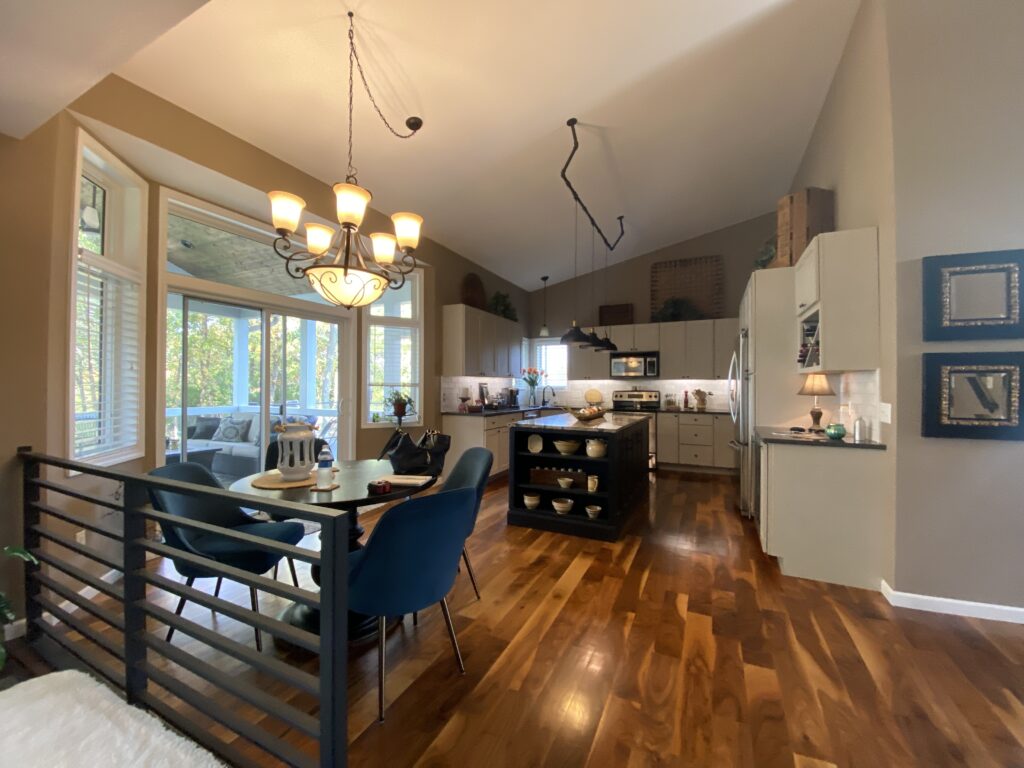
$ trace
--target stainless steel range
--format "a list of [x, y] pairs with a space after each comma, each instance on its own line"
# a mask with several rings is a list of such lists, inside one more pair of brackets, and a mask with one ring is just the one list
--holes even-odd
[[613, 410], [629, 412], [647, 412], [651, 414], [649, 421], [649, 468], [652, 472], [657, 469], [657, 439], [656, 430], [657, 420], [656, 415], [661, 406], [661, 391], [638, 389], [613, 391], [612, 398]]

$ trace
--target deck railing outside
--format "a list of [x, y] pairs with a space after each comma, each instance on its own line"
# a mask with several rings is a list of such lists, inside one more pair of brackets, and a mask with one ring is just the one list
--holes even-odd
[[[97, 467], [22, 449], [25, 546], [39, 559], [39, 566], [26, 565], [26, 613], [28, 642], [58, 668], [71, 656], [124, 692], [127, 702], [147, 708], [235, 766], [264, 764], [267, 754], [289, 765], [333, 767], [346, 765], [347, 556], [348, 524], [345, 512], [280, 501], [275, 502], [218, 489]], [[321, 527], [321, 551], [279, 543], [217, 526], [166, 515], [150, 506], [149, 491], [154, 488], [209, 498], [282, 517], [318, 523]], [[147, 520], [224, 537], [321, 568], [319, 593], [227, 566], [147, 537]], [[181, 583], [147, 566], [147, 553], [191, 562], [223, 578], [321, 611], [320, 636]], [[255, 628], [290, 645], [320, 656], [317, 675], [285, 662], [282, 658], [204, 627], [163, 607], [168, 594], [197, 604]], [[69, 472], [121, 483], [124, 488], [117, 501], [78, 490]], [[60, 531], [63, 523], [99, 536], [115, 545], [98, 549]], [[99, 522], [67, 508], [81, 502], [116, 512], [108, 518], [119, 523]], [[246, 673], [227, 672], [209, 661], [211, 649], [247, 666]], [[256, 747], [242, 747], [209, 727], [212, 720]], [[170, 643], [164, 639], [168, 627], [189, 638], [188, 643]], [[295, 743], [318, 743], [318, 754], [296, 747]], [[203, 692], [189, 683], [190, 674], [203, 680]], [[114, 578], [95, 575], [102, 570], [113, 572]], [[272, 687], [289, 695], [269, 694]]]

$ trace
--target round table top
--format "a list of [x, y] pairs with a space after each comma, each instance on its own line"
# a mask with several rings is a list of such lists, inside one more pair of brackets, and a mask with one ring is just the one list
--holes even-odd
[[349, 509], [401, 499], [425, 490], [436, 483], [437, 477], [427, 477], [427, 482], [419, 486], [394, 486], [391, 494], [369, 495], [368, 483], [385, 476], [395, 474], [389, 461], [368, 459], [335, 462], [338, 472], [334, 473], [334, 480], [339, 486], [331, 491], [313, 491], [311, 486], [287, 489], [260, 489], [252, 486], [252, 481], [265, 473], [258, 473], [244, 477], [231, 484], [230, 491], [279, 500], [344, 509]]

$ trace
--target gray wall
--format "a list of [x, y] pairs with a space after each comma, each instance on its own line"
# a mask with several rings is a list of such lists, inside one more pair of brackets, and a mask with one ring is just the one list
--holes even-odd
[[[642, 255], [548, 287], [547, 296], [547, 310], [548, 324], [552, 335], [559, 335], [567, 329], [575, 316], [581, 326], [589, 326], [596, 322], [598, 304], [633, 303], [635, 323], [648, 322], [650, 314], [650, 270], [653, 263], [665, 260], [714, 255], [722, 255], [724, 268], [724, 299], [727, 316], [735, 316], [758, 251], [767, 239], [775, 234], [775, 213], [774, 212]], [[536, 336], [542, 323], [542, 293], [539, 289], [530, 294], [530, 336]], [[580, 273], [589, 269], [590, 259], [588, 252], [585, 267], [580, 257]], [[539, 273], [535, 278], [536, 285], [541, 285]], [[591, 300], [592, 287], [597, 301]], [[603, 263], [603, 253], [598, 259]]]

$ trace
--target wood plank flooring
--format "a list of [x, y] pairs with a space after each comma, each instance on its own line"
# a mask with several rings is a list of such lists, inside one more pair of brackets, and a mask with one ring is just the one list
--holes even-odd
[[[755, 530], [734, 512], [737, 489], [732, 479], [663, 473], [651, 478], [649, 511], [618, 544], [602, 543], [505, 525], [506, 487], [500, 482], [489, 490], [469, 548], [484, 597], [477, 601], [463, 572], [450, 599], [467, 673], [458, 675], [439, 610], [423, 612], [418, 628], [407, 621], [388, 634], [387, 722], [376, 723], [376, 652], [373, 643], [353, 651], [350, 666], [350, 764], [357, 766], [734, 766], [813, 768], [838, 766], [1024, 766], [1024, 627], [891, 608], [880, 594], [780, 576], [775, 563], [761, 553]], [[251, 644], [250, 630], [191, 604], [185, 616]], [[239, 674], [258, 677], [238, 662], [209, 653], [210, 661]], [[221, 595], [247, 605], [246, 592], [226, 586]], [[264, 594], [260, 609], [275, 613], [284, 603]], [[223, 696], [225, 704], [254, 719], [258, 713]], [[310, 743], [280, 727], [275, 730], [303, 749]], [[264, 648], [306, 666], [315, 662]], [[303, 697], [280, 692], [301, 706]], [[369, 529], [380, 512], [363, 519]]]

